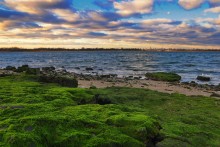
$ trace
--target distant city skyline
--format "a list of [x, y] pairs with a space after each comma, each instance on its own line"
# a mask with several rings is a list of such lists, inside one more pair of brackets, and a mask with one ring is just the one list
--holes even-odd
[[213, 49], [220, 49], [220, 0], [0, 0], [0, 47], [10, 47], [33, 48], [45, 47], [48, 48], [100, 48], [140, 48], [144, 49], [153, 48], [185, 48], [190, 49], [194, 48]]

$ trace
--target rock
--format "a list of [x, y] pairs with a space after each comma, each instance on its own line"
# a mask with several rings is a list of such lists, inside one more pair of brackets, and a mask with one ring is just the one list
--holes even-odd
[[66, 76], [58, 75], [55, 73], [50, 73], [45, 74], [41, 74], [39, 77], [39, 81], [41, 82], [50, 83], [56, 83], [62, 86], [69, 87], [78, 87], [78, 82], [74, 77], [70, 77]]
[[175, 73], [165, 72], [157, 72], [153, 73], [146, 73], [146, 74], [145, 76], [152, 80], [160, 81], [175, 82], [179, 82], [181, 80], [181, 76]]
[[190, 84], [196, 84], [196, 82], [195, 81], [191, 81]]
[[76, 67], [74, 68], [80, 70], [80, 67]]
[[210, 77], [206, 76], [197, 76], [197, 80], [202, 81], [210, 81], [212, 79]]
[[50, 71], [54, 71], [56, 68], [52, 66], [50, 67], [44, 67], [43, 66], [42, 71], [47, 71], [45, 72]]
[[218, 92], [213, 92], [211, 96], [212, 97], [220, 97], [220, 91], [216, 91]]
[[28, 68], [26, 72], [27, 74], [38, 75], [40, 74], [40, 68]]
[[111, 104], [112, 103], [110, 99], [102, 96], [98, 94], [97, 93], [94, 97], [95, 104], [106, 105], [107, 104]]
[[4, 69], [7, 70], [15, 71], [16, 69], [16, 67], [12, 66], [8, 66]]
[[134, 76], [134, 78], [133, 76], [134, 80], [140, 80], [142, 78], [138, 76]]
[[110, 78], [112, 76], [108, 75], [102, 75], [99, 77], [104, 78]]
[[22, 72], [26, 72], [29, 68], [29, 66], [27, 65], [22, 65], [22, 66], [17, 68], [15, 71], [16, 72], [21, 73]]
[[90, 71], [95, 70], [93, 68], [89, 67], [88, 68], [87, 66], [86, 71]]

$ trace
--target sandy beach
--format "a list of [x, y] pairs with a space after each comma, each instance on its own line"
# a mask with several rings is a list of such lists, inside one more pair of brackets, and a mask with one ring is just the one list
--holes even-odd
[[84, 88], [89, 88], [93, 86], [94, 86], [97, 88], [103, 88], [115, 86], [116, 87], [124, 87], [141, 88], [153, 90], [166, 93], [176, 93], [183, 94], [189, 96], [199, 96], [197, 95], [206, 96], [211, 96], [214, 91], [212, 90], [208, 90], [200, 88], [193, 87], [180, 84], [175, 84], [167, 82], [160, 81], [146, 80], [133, 80], [125, 81], [121, 80], [120, 82], [111, 82], [103, 80], [79, 80], [79, 87]]
[[[194, 83], [195, 84], [177, 82], [173, 82], [157, 81], [149, 79], [139, 79], [129, 78], [131, 79], [124, 78], [112, 77], [104, 78], [100, 78], [100, 76], [85, 75], [81, 75], [73, 73], [67, 73], [73, 75], [78, 81], [78, 87], [81, 88], [97, 88], [118, 87], [122, 87], [139, 88], [148, 89], [171, 94], [172, 93], [176, 93], [183, 94], [187, 96], [205, 96], [210, 97], [214, 93], [219, 93], [220, 89], [219, 90], [219, 86], [213, 86], [216, 87], [212, 89], [210, 85], [203, 86], [205, 85], [201, 85]], [[4, 70], [0, 69], [0, 74], [1, 76], [15, 74], [18, 74], [11, 71]]]

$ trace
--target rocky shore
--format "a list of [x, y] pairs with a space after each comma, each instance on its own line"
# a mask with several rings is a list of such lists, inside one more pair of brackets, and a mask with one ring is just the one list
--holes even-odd
[[[205, 96], [220, 97], [220, 84], [218, 85], [199, 84], [193, 81], [191, 82], [178, 82], [181, 78], [179, 75], [171, 73], [156, 73], [156, 76], [152, 76], [152, 75], [146, 74], [146, 78], [138, 77], [139, 76], [119, 77], [114, 74], [102, 75], [80, 74], [69, 72], [64, 68], [57, 69], [54, 67], [30, 68], [27, 64], [17, 68], [12, 66], [8, 66], [4, 69], [0, 69], [0, 77], [23, 73], [31, 74], [39, 76], [39, 81], [42, 82], [57, 83], [63, 86], [70, 87], [94, 88], [119, 87], [124, 87], [143, 88], [168, 93], [178, 93], [190, 96], [200, 95]], [[174, 79], [178, 79], [175, 81], [169, 76], [174, 76]], [[155, 78], [159, 74], [160, 78]], [[166, 82], [166, 76], [168, 76], [168, 80]]]

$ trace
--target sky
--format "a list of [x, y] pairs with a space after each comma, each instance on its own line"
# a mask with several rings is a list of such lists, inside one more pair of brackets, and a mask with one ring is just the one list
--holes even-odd
[[220, 49], [220, 0], [0, 0], [0, 47], [10, 47], [33, 48], [45, 47], [50, 48], [103, 48], [140, 48], [144, 49], [155, 48], [172, 48], [183, 49], [187, 48], [194, 49]]

